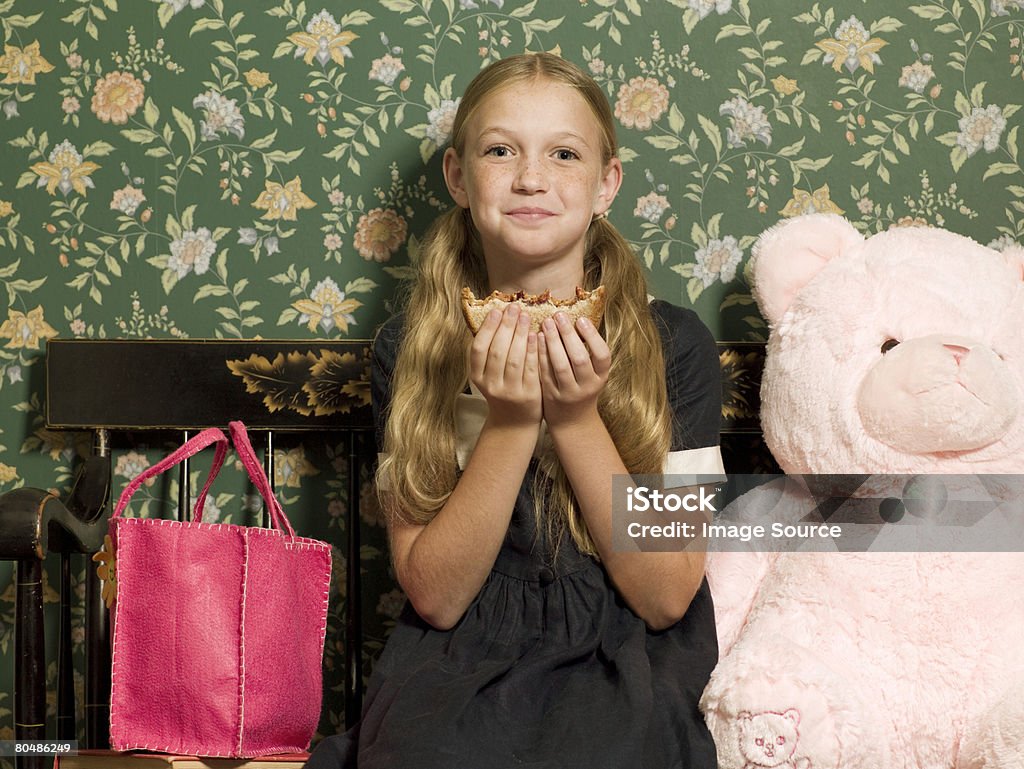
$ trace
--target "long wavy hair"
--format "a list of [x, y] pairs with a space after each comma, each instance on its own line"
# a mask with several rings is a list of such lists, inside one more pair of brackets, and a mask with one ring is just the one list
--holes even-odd
[[[421, 245], [416, 279], [407, 303], [404, 332], [391, 384], [392, 396], [378, 476], [379, 487], [389, 489], [383, 500], [386, 512], [407, 522], [425, 524], [442, 508], [457, 482], [455, 412], [456, 396], [467, 388], [467, 350], [472, 340], [461, 313], [460, 288], [469, 285], [477, 296], [490, 292], [482, 250], [468, 209], [454, 208], [436, 219]], [[612, 354], [612, 366], [598, 403], [599, 412], [628, 470], [632, 473], [660, 473], [670, 444], [670, 420], [660, 337], [650, 313], [645, 276], [631, 247], [606, 218], [593, 220], [585, 241], [584, 288], [606, 287], [607, 303], [602, 330]], [[573, 87], [587, 102], [601, 130], [603, 162], [607, 164], [618, 153], [613, 118], [608, 102], [597, 83], [575, 65], [549, 53], [518, 55], [495, 62], [475, 76], [462, 97], [452, 128], [452, 146], [461, 159], [465, 146], [467, 122], [486, 98], [503, 87], [543, 79]], [[537, 527], [556, 548], [567, 532], [582, 552], [597, 556], [594, 545], [577, 505], [573, 489], [551, 446], [539, 458], [535, 482]]]

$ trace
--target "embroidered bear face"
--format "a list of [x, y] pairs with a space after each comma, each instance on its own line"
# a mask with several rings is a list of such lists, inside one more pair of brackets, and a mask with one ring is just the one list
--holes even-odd
[[739, 717], [740, 733], [740, 750], [748, 766], [767, 767], [794, 766], [791, 760], [796, 749], [799, 738], [798, 726], [799, 722], [799, 712], [794, 709], [789, 709], [781, 713], [770, 711], [753, 714], [741, 713]]

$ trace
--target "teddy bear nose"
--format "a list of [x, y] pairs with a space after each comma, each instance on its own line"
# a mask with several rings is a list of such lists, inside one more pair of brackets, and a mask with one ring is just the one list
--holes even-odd
[[969, 348], [960, 345], [952, 344], [943, 344], [943, 347], [951, 352], [958, 366], [961, 362], [962, 358], [970, 352]]

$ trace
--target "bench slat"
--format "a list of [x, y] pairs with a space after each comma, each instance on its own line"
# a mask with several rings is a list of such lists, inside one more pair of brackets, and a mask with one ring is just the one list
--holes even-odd
[[369, 340], [328, 341], [154, 340], [110, 340], [52, 339], [47, 343], [46, 370], [47, 424], [53, 428], [180, 429], [226, 425], [229, 420], [242, 420], [249, 428], [281, 430], [370, 429], [372, 420], [369, 396]]

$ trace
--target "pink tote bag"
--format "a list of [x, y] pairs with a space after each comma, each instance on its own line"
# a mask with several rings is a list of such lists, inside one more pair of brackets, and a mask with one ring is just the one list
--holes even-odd
[[[331, 572], [330, 545], [296, 535], [274, 495], [240, 421], [229, 424], [236, 451], [269, 510], [273, 529], [201, 522], [206, 495], [227, 454], [228, 441], [218, 428], [202, 431], [167, 458], [142, 472], [122, 493], [109, 523], [116, 595], [112, 609], [113, 632], [110, 737], [113, 750], [146, 750], [199, 756], [243, 758], [307, 750], [320, 716], [322, 663]], [[192, 522], [123, 517], [124, 508], [141, 484], [213, 443], [217, 446], [211, 473], [198, 498]]]

